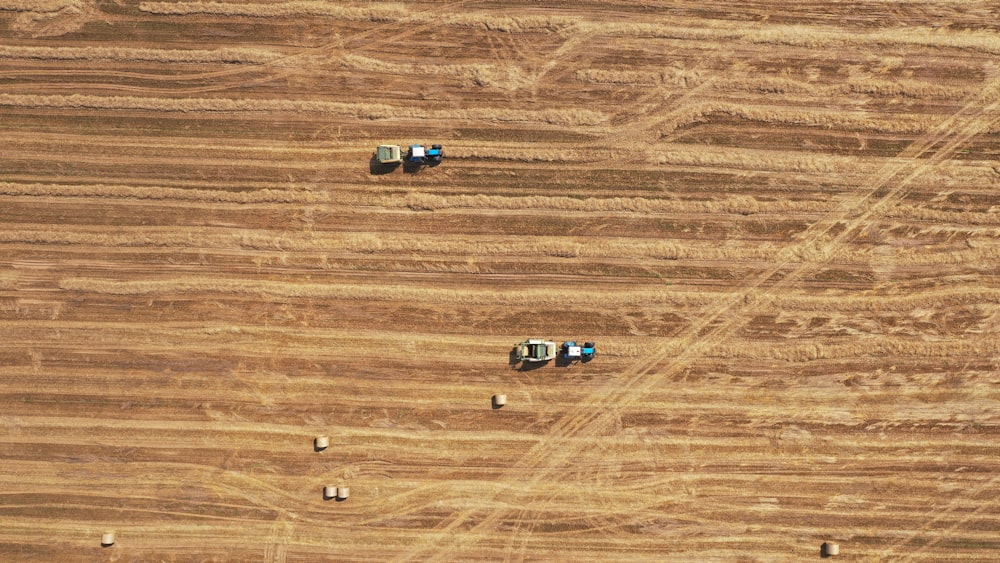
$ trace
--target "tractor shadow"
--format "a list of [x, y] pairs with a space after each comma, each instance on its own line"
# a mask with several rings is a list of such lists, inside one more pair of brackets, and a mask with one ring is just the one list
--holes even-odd
[[380, 163], [374, 155], [370, 159], [369, 167], [371, 175], [385, 175], [393, 172], [400, 167], [400, 163]]
[[409, 174], [417, 174], [424, 168], [425, 164], [418, 162], [413, 162], [408, 160], [403, 162], [402, 166], [403, 168], [403, 172]]
[[577, 361], [571, 358], [566, 358], [560, 353], [555, 360], [555, 367], [567, 367], [575, 363]]

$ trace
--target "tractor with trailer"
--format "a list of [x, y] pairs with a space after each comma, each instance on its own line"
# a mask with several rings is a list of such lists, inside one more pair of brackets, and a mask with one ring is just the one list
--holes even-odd
[[525, 362], [545, 362], [557, 358], [557, 365], [564, 366], [577, 361], [588, 362], [596, 355], [596, 345], [592, 342], [586, 342], [581, 345], [574, 341], [565, 341], [557, 349], [556, 342], [539, 339], [527, 339], [516, 346], [514, 350], [515, 360]]
[[379, 145], [372, 158], [372, 170], [383, 173], [394, 170], [399, 164], [403, 164], [404, 171], [411, 172], [416, 172], [425, 166], [438, 166], [442, 161], [445, 153], [441, 144], [434, 144], [429, 147], [419, 144], [409, 145], [405, 153], [399, 145]]

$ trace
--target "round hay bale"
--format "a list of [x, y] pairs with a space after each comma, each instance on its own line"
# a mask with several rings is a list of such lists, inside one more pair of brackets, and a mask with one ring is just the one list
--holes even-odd
[[317, 436], [314, 441], [314, 449], [317, 451], [321, 451], [329, 447], [329, 436]]
[[334, 485], [326, 485], [323, 491], [324, 499], [329, 500], [337, 497], [337, 490], [338, 488]]
[[836, 543], [828, 542], [824, 542], [821, 547], [821, 556], [826, 557], [834, 556], [839, 554], [839, 545]]
[[498, 409], [502, 407], [506, 404], [507, 399], [505, 394], [495, 394], [492, 398], [493, 409]]
[[102, 547], [108, 547], [112, 546], [115, 542], [115, 536], [114, 532], [104, 532], [101, 537], [101, 543]]
[[338, 501], [343, 501], [349, 498], [350, 492], [350, 488], [346, 486], [341, 486], [336, 488], [336, 497]]

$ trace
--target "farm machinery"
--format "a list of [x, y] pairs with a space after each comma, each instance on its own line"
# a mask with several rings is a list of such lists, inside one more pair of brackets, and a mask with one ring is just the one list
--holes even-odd
[[373, 157], [375, 163], [381, 166], [392, 166], [403, 163], [412, 167], [435, 166], [441, 163], [444, 156], [444, 151], [442, 145], [434, 144], [429, 147], [419, 144], [409, 145], [405, 154], [399, 145], [379, 145]]
[[532, 362], [542, 362], [551, 360], [556, 357], [556, 346], [555, 342], [538, 339], [529, 339], [522, 342], [515, 347], [517, 361]]
[[518, 344], [515, 348], [515, 356], [517, 361], [530, 362], [544, 362], [554, 359], [558, 356], [563, 365], [577, 361], [589, 362], [596, 355], [596, 345], [592, 342], [586, 342], [582, 345], [578, 345], [575, 341], [566, 341], [557, 349], [555, 342], [541, 339], [528, 339]]
[[397, 164], [402, 162], [401, 151], [400, 147], [397, 145], [379, 145], [376, 150], [375, 157], [378, 164], [386, 165], [391, 164]]

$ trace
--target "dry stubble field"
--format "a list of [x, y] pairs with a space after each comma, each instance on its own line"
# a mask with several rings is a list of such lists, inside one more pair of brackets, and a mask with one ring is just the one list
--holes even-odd
[[[401, 3], [0, 0], [0, 560], [69, 560], [788, 560], [818, 558], [821, 541], [837, 541], [845, 561], [992, 560], [1000, 547], [1000, 162], [1000, 10], [984, 1], [725, 2], [713, 0], [571, 2], [481, 1]], [[521, 369], [508, 363], [511, 345], [527, 336], [598, 341], [599, 358], [588, 364]], [[447, 161], [418, 173], [372, 174], [368, 156], [381, 143], [443, 142]], [[348, 502], [323, 501], [326, 483], [350, 485]], [[310, 447], [316, 434], [330, 435], [333, 446], [318, 454]], [[118, 533], [115, 547], [98, 547], [104, 530]], [[507, 393], [507, 407], [489, 408], [495, 392]]]

